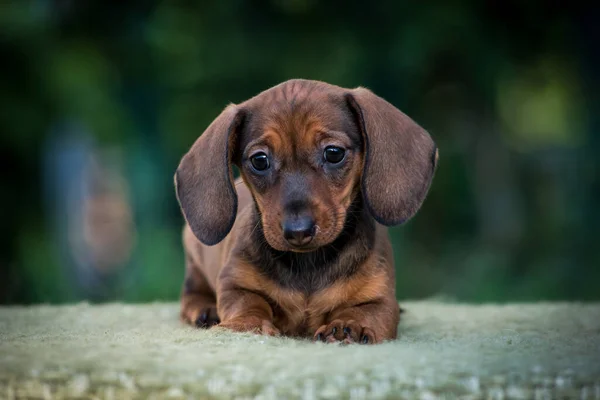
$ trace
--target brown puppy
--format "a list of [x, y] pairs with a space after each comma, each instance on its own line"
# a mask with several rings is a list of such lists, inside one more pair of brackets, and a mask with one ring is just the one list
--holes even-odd
[[[395, 294], [394, 261], [386, 226], [402, 224], [415, 214], [426, 197], [437, 163], [437, 149], [429, 134], [391, 104], [364, 88], [350, 90], [316, 81], [290, 80], [263, 92], [241, 104], [228, 106], [206, 130], [182, 159], [175, 176], [176, 193], [187, 223], [183, 235], [186, 258], [186, 275], [181, 298], [181, 318], [202, 328], [216, 324], [237, 331], [253, 331], [270, 335], [309, 336], [316, 340], [373, 343], [396, 338], [399, 319], [399, 308]], [[234, 182], [232, 165], [239, 169], [242, 179]]]

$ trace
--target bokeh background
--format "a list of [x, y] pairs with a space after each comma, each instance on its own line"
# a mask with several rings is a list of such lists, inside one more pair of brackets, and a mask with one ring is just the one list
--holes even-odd
[[440, 165], [430, 194], [417, 218], [391, 231], [396, 254], [399, 299], [439, 296], [465, 301], [600, 300], [600, 84], [600, 26], [597, 12], [576, 2], [528, 1], [359, 1], [329, 2], [313, 0], [209, 1], [4, 0], [0, 5], [0, 222], [0, 303], [175, 300], [184, 274], [180, 233], [183, 221], [175, 199], [172, 178], [179, 159], [228, 102], [240, 102], [288, 78], [317, 79], [347, 87], [366, 86], [397, 106], [431, 132], [440, 149]]

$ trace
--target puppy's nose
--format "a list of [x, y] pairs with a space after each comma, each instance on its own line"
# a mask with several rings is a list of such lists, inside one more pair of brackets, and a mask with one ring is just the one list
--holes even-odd
[[303, 216], [301, 217], [286, 219], [282, 225], [284, 237], [292, 246], [303, 246], [309, 243], [314, 237], [316, 228], [314, 220], [309, 216]]

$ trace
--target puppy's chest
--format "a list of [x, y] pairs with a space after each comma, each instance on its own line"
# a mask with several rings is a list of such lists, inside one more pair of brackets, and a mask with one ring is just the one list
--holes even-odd
[[362, 297], [360, 294], [348, 287], [340, 287], [338, 284], [331, 287], [314, 293], [306, 293], [285, 289], [281, 289], [271, 292], [269, 295], [273, 308], [275, 325], [287, 335], [297, 335], [301, 336], [314, 333], [321, 325], [325, 324], [329, 314], [333, 311], [342, 308], [352, 306], [354, 301]]
[[318, 295], [310, 294], [306, 294], [299, 292], [292, 292], [288, 291], [288, 293], [280, 293], [272, 298], [273, 303], [274, 321], [275, 325], [287, 335], [297, 335], [302, 336], [314, 331], [323, 324], [327, 316], [331, 309], [336, 308], [337, 304], [328, 304], [326, 308], [322, 306]]
[[389, 279], [384, 270], [371, 270], [368, 274], [358, 273], [349, 278], [340, 280], [322, 289], [312, 293], [283, 288], [277, 285], [271, 285], [263, 291], [272, 306], [274, 315], [274, 323], [284, 334], [303, 336], [314, 333], [320, 326], [328, 322], [332, 313], [342, 309], [377, 300], [384, 294], [388, 292], [388, 283]]

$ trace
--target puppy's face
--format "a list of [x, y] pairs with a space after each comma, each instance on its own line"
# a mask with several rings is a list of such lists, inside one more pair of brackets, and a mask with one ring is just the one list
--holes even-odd
[[[270, 246], [281, 251], [311, 251], [334, 241], [343, 230], [348, 208], [358, 193], [363, 162], [363, 141], [349, 110], [333, 97], [311, 94], [299, 87], [295, 91], [288, 87], [288, 92], [281, 96], [268, 97], [255, 105], [249, 105], [249, 116], [240, 139], [238, 163], [243, 177], [252, 192], [260, 214], [265, 237]], [[293, 104], [285, 103], [284, 97], [289, 98], [296, 97]]]
[[184, 215], [196, 237], [206, 245], [213, 245], [221, 241], [230, 231], [236, 218], [237, 196], [233, 184], [232, 163], [238, 166], [256, 201], [266, 239], [273, 248], [283, 251], [311, 251], [334, 241], [342, 232], [351, 202], [360, 194], [367, 210], [378, 223], [390, 226], [400, 224], [412, 217], [420, 207], [428, 191], [437, 164], [437, 149], [429, 134], [394, 106], [364, 88], [346, 89], [321, 82], [302, 80], [290, 80], [265, 91], [241, 104], [228, 106], [211, 124], [182, 159], [175, 175], [176, 192]]

